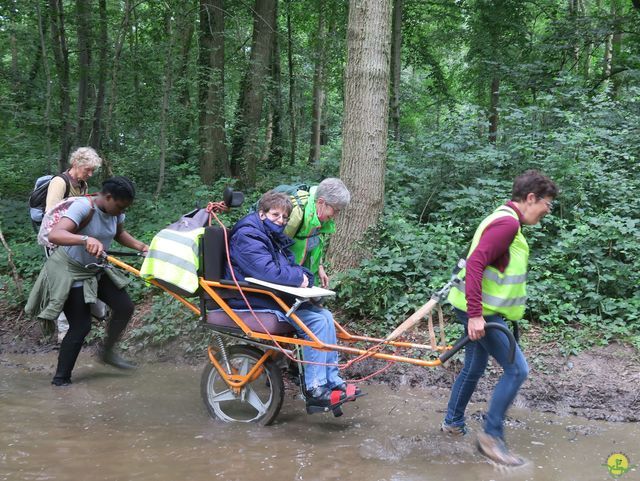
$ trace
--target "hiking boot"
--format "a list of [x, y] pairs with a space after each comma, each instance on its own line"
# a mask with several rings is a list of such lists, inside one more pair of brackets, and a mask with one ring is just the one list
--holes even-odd
[[135, 369], [137, 366], [133, 363], [124, 359], [118, 354], [112, 350], [104, 350], [99, 353], [99, 359], [104, 363], [123, 370], [131, 369]]
[[466, 435], [468, 431], [465, 425], [459, 426], [450, 425], [444, 422], [441, 425], [440, 430], [444, 433], [453, 437], [462, 437]]
[[481, 454], [497, 464], [514, 467], [520, 466], [524, 464], [525, 460], [510, 452], [503, 440], [497, 437], [489, 435], [484, 432], [479, 432], [477, 440], [477, 448], [480, 453]]

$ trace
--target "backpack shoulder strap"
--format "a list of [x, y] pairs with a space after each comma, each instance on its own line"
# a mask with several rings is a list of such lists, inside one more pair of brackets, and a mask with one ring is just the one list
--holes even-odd
[[91, 209], [90, 211], [87, 215], [81, 222], [77, 229], [77, 231], [79, 231], [85, 228], [91, 221], [93, 217], [95, 210], [95, 204], [93, 198], [94, 197], [90, 195], [86, 195], [83, 197], [86, 197], [89, 201], [91, 205]]
[[58, 175], [63, 178], [65, 182], [65, 191], [64, 198], [66, 198], [69, 196], [71, 185], [71, 180], [69, 174], [65, 171]]

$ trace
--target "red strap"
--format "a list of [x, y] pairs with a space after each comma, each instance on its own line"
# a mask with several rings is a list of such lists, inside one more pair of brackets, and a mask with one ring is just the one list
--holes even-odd
[[333, 390], [330, 397], [330, 401], [332, 405], [336, 404], [341, 401], [341, 399], [343, 392], [340, 390]]
[[351, 397], [355, 395], [356, 393], [356, 389], [357, 389], [356, 385], [352, 384], [347, 384], [346, 389], [346, 393], [347, 397]]

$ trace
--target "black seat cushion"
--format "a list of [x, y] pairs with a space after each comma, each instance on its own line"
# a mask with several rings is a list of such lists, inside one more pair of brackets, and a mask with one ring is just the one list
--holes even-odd
[[[251, 312], [235, 312], [238, 316], [252, 331], [257, 332], [282, 335], [283, 334], [289, 334], [296, 331], [290, 323], [279, 321], [278, 317], [274, 314], [266, 312], [256, 312], [261, 324], [256, 320]], [[239, 328], [232, 318], [227, 315], [224, 311], [220, 310], [207, 311], [207, 323], [215, 326]]]

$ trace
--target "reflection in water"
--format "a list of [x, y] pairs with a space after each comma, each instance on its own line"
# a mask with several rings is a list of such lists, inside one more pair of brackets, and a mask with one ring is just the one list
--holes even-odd
[[[263, 428], [253, 425], [230, 425], [211, 420], [199, 396], [200, 368], [162, 364], [145, 365], [133, 373], [122, 373], [92, 362], [87, 356], [81, 356], [72, 387], [54, 388], [48, 384], [55, 361], [54, 356], [38, 356], [34, 359], [26, 356], [0, 357], [0, 480], [141, 480], [212, 479], [252, 481], [281, 480], [376, 480], [399, 481], [428, 480], [611, 480], [605, 464], [611, 453], [624, 452], [632, 464], [640, 464], [640, 433], [636, 425], [592, 422], [577, 418], [538, 414], [522, 409], [512, 409], [507, 433], [512, 449], [531, 461], [524, 467], [508, 471], [493, 466], [475, 453], [473, 432], [478, 432], [482, 403], [470, 407], [472, 434], [463, 440], [450, 439], [438, 431], [448, 392], [403, 388], [395, 392], [384, 386], [366, 386], [369, 395], [345, 406], [343, 417], [304, 414], [304, 404], [295, 397], [296, 393], [288, 390], [282, 410], [274, 425]], [[618, 479], [638, 479], [637, 469]]]

